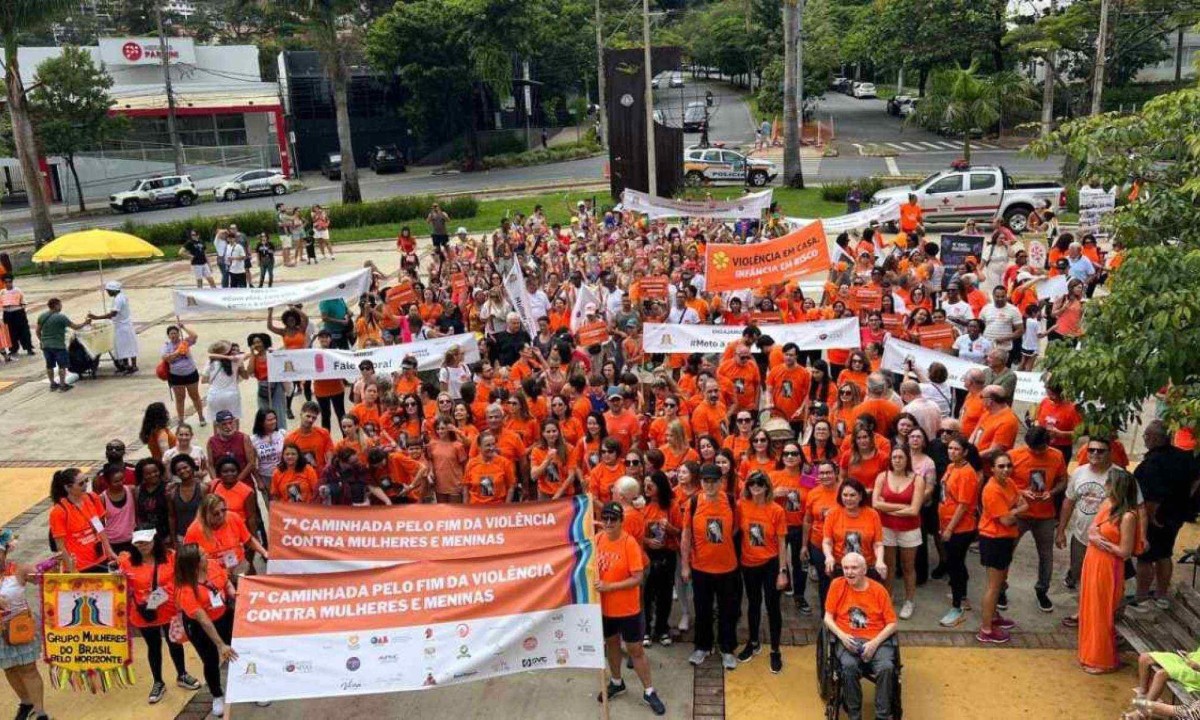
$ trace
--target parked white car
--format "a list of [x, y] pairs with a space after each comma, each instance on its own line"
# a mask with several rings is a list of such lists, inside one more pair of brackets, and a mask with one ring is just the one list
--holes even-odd
[[987, 223], [997, 216], [1004, 217], [1015, 232], [1023, 232], [1027, 227], [1029, 215], [1047, 200], [1056, 212], [1061, 213], [1066, 207], [1066, 189], [1054, 182], [1015, 182], [1003, 167], [982, 165], [936, 172], [915, 185], [901, 186], [882, 189], [873, 194], [872, 205], [879, 206], [893, 200], [904, 204], [909, 194], [915, 195], [924, 211], [926, 225], [939, 224], [957, 224], [971, 218]]
[[197, 200], [198, 193], [189, 175], [163, 176], [136, 180], [129, 190], [109, 195], [109, 205], [112, 209], [128, 213], [134, 213], [160, 205], [171, 205], [183, 207], [190, 206]]
[[865, 98], [872, 98], [876, 97], [876, 88], [873, 83], [863, 82], [859, 82], [854, 85], [852, 92], [853, 96], [860, 99]]
[[232, 178], [217, 185], [213, 191], [216, 200], [234, 201], [244, 196], [265, 194], [284, 195], [290, 190], [289, 182], [280, 169], [266, 169], [247, 171], [236, 175]]

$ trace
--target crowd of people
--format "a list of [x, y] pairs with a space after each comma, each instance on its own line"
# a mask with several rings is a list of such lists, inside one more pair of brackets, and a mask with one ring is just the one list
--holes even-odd
[[[526, 502], [589, 493], [596, 502], [601, 599], [611, 676], [609, 698], [625, 692], [621, 662], [628, 657], [654, 713], [664, 714], [642, 649], [694, 632], [693, 665], [716, 653], [727, 672], [755, 658], [767, 644], [770, 671], [781, 672], [782, 604], [819, 618], [842, 645], [837, 658], [855, 681], [868, 667], [877, 679], [893, 672], [895, 631], [915, 615], [918, 585], [946, 581], [948, 602], [939, 624], [952, 629], [967, 622], [975, 599], [979, 643], [1007, 644], [1021, 608], [1050, 613], [1055, 551], [1070, 549], [1071, 569], [1062, 582], [1080, 591], [1079, 611], [1062, 622], [1079, 628], [1079, 661], [1087, 672], [1109, 672], [1119, 665], [1114, 624], [1129, 561], [1136, 560], [1137, 612], [1167, 606], [1175, 536], [1194, 511], [1197, 465], [1160, 420], [1144, 426], [1147, 457], [1131, 475], [1125, 447], [1115, 436], [1080, 436], [1081, 413], [1050, 377], [1045, 398], [1018, 415], [1013, 406], [1019, 368], [1032, 368], [1046, 342], [1077, 342], [1086, 298], [1119, 264], [1119, 252], [1098, 256], [1094, 237], [1057, 232], [1048, 263], [1034, 267], [1016, 235], [1001, 223], [992, 240], [1006, 246], [1013, 260], [992, 286], [980, 257], [945, 267], [912, 201], [901, 210], [898, 234], [873, 226], [837, 237], [835, 264], [818, 296], [793, 283], [727, 292], [706, 291], [704, 260], [707, 243], [751, 242], [788, 231], [778, 214], [754, 223], [655, 221], [579, 202], [567, 224], [550, 223], [540, 205], [482, 237], [447, 232], [448, 215], [435, 207], [429, 218], [434, 250], [423, 259], [408, 227], [398, 237], [399, 271], [387, 274], [370, 262], [375, 283], [355, 304], [336, 299], [286, 308], [243, 342], [215, 338], [200, 352], [200, 334], [180, 321], [168, 328], [160, 356], [176, 407], [151, 403], [138, 436], [149, 456], [129, 465], [121, 441], [109, 443], [106, 464], [92, 478], [70, 469], [55, 474], [50, 529], [70, 569], [127, 572], [139, 616], [155, 681], [149, 702], [164, 696], [161, 643], [166, 639], [180, 687], [197, 687], [164, 627], [179, 610], [219, 710], [221, 662], [235, 656], [229, 645], [237, 578], [268, 557], [262, 510], [275, 502], [362, 506], [429, 502], [479, 504]], [[411, 355], [390, 375], [364, 360], [357, 379], [283, 383], [268, 378], [266, 357], [276, 347], [367, 348], [474, 332], [482, 360], [467, 363], [463, 346], [451, 347], [436, 370], [422, 371]], [[649, 322], [741, 326], [740, 338], [713, 354], [647, 354], [640, 333]], [[772, 339], [758, 326], [857, 317], [862, 327], [859, 346], [817, 351]], [[944, 362], [882, 369], [883, 347], [890, 336], [981, 364], [953, 388]], [[1031, 603], [1009, 598], [1007, 578], [1017, 544], [1030, 535], [1039, 559]], [[221, 265], [222, 285], [245, 287], [250, 255], [232, 226], [217, 239], [243, 248]], [[525, 327], [502, 282], [514, 263], [520, 263], [536, 327]], [[197, 283], [213, 282], [204, 244], [194, 237], [189, 254]], [[1057, 274], [1069, 277], [1066, 296], [1040, 301], [1033, 284]], [[212, 417], [214, 434], [204, 443], [184, 416], [189, 397], [201, 427]], [[257, 383], [253, 412], [243, 407], [241, 381]], [[890, 717], [885, 691], [876, 697], [876, 718]], [[861, 693], [845, 698], [852, 718], [861, 714]], [[736, 631], [743, 611], [750, 631], [740, 644]], [[607, 332], [578, 333], [600, 320]]]

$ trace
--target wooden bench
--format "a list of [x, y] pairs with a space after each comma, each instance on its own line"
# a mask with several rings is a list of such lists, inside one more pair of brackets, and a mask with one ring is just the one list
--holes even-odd
[[[1116, 629], [1120, 636], [1138, 653], [1183, 651], [1189, 653], [1195, 651], [1200, 644], [1200, 594], [1193, 587], [1177, 583], [1173, 588], [1170, 608], [1166, 610], [1156, 610], [1147, 614], [1130, 613], [1122, 609], [1118, 615]], [[1181, 684], [1170, 680], [1167, 687], [1174, 696], [1177, 703], [1185, 704], [1200, 698], [1191, 694]]]

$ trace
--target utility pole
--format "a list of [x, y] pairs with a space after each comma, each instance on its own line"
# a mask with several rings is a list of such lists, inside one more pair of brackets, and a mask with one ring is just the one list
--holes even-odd
[[603, 147], [609, 147], [607, 110], [606, 105], [606, 88], [604, 54], [604, 47], [602, 33], [602, 18], [600, 0], [595, 0], [595, 27], [597, 58], [598, 79], [598, 97], [597, 104], [600, 127], [601, 143]]
[[796, 96], [797, 78], [796, 46], [798, 33], [797, 0], [783, 0], [784, 63], [783, 132], [784, 153], [783, 162], [784, 185], [791, 187], [800, 173], [799, 131], [797, 100]]
[[657, 196], [657, 168], [655, 144], [654, 109], [652, 79], [653, 75], [648, 0], [642, 0], [643, 16], [644, 70], [645, 96], [645, 110], [647, 153], [648, 193], [652, 196]]
[[167, 118], [167, 128], [173, 152], [175, 175], [184, 175], [184, 164], [182, 148], [176, 126], [176, 106], [175, 97], [173, 93], [169, 68], [169, 53], [168, 44], [165, 34], [161, 7], [156, 1], [155, 11], [163, 76], [168, 109]]
[[1105, 73], [1108, 29], [1108, 19], [1110, 0], [1101, 0], [1098, 34], [1096, 44], [1096, 55], [1092, 91], [1091, 114], [1095, 115], [1101, 113], [1101, 102]]

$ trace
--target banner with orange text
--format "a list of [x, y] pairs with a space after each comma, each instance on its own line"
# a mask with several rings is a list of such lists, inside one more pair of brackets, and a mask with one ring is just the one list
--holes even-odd
[[449, 504], [416, 504], [385, 506], [355, 507], [276, 502], [270, 505], [269, 539], [272, 552], [268, 570], [272, 575], [345, 571], [386, 566], [422, 560], [437, 560], [504, 555], [537, 549], [592, 541], [593, 533], [591, 498], [587, 495], [542, 502], [488, 506]]
[[789, 281], [801, 276], [828, 270], [831, 265], [828, 247], [822, 223], [818, 220], [809, 225], [773, 240], [742, 245], [734, 244], [708, 244], [706, 252], [705, 288], [712, 292], [759, 287]]
[[437, 561], [429, 560], [390, 567], [329, 574], [245, 577], [239, 585], [232, 644], [239, 657], [229, 665], [227, 699], [234, 703], [412, 691], [549, 668], [603, 668], [604, 654], [600, 607], [594, 585], [596, 574], [592, 543], [530, 550], [514, 555]]

